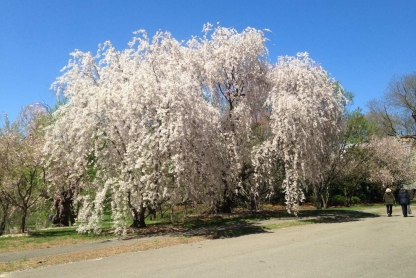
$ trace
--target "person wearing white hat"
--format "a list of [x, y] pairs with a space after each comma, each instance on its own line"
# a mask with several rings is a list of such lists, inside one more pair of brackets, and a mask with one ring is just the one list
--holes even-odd
[[392, 216], [392, 209], [393, 203], [394, 205], [396, 201], [394, 196], [390, 188], [387, 188], [384, 195], [383, 199], [386, 206], [388, 218]]

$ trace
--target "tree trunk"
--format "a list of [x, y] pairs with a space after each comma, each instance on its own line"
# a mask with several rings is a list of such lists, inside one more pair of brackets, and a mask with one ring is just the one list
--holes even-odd
[[155, 220], [157, 217], [157, 212], [156, 208], [152, 207], [153, 206], [148, 206], [149, 213], [150, 219], [151, 220]]
[[133, 222], [131, 226], [131, 227], [136, 228], [141, 228], [146, 227], [145, 220], [145, 213], [146, 207], [143, 206], [143, 204], [141, 204], [138, 212], [137, 210], [138, 209], [132, 208], [133, 216]]
[[172, 223], [173, 219], [174, 209], [174, 205], [172, 204], [171, 203], [170, 212], [170, 220]]
[[73, 194], [71, 190], [67, 190], [67, 191], [62, 192], [58, 198], [54, 200], [54, 205], [57, 212], [52, 221], [54, 225], [63, 226], [70, 226], [70, 224], [74, 224], [75, 223], [76, 213], [74, 210], [73, 201]]
[[347, 187], [345, 187], [344, 190], [345, 203], [345, 207], [349, 207], [350, 205], [350, 200], [349, 202], [350, 198], [349, 195], [350, 195], [348, 191]]
[[6, 225], [6, 222], [4, 218], [3, 218], [0, 223], [0, 236], [4, 234]]
[[314, 204], [317, 209], [321, 209], [322, 207], [322, 205], [320, 196], [320, 192], [321, 190], [317, 187], [319, 186], [314, 186], [313, 189], [313, 200]]
[[252, 212], [257, 211], [258, 209], [258, 205], [255, 194], [251, 193], [250, 196], [250, 207]]
[[188, 214], [188, 205], [186, 200], [184, 203], [184, 208], [183, 217], [186, 218]]
[[321, 191], [321, 199], [323, 207], [323, 209], [327, 209], [328, 208], [328, 204], [330, 195], [329, 186], [325, 186], [325, 191], [324, 189], [322, 193]]
[[69, 211], [70, 212], [69, 219], [71, 223], [71, 225], [74, 225], [76, 221], [75, 219], [76, 217], [76, 215], [75, 215], [73, 206], [72, 205]]
[[328, 207], [328, 200], [324, 198], [323, 199], [322, 201], [323, 205], [323, 209], [327, 209]]
[[4, 209], [4, 206], [3, 208], [3, 215], [1, 220], [0, 221], [0, 236], [4, 234], [6, 226], [8, 211]]
[[233, 203], [231, 199], [228, 196], [223, 202], [220, 207], [220, 211], [223, 213], [231, 213], [232, 211], [232, 203]]
[[22, 234], [23, 233], [24, 233], [26, 228], [26, 224], [27, 212], [27, 208], [23, 208], [22, 211], [21, 225], [20, 229]]
[[233, 202], [229, 194], [228, 184], [225, 180], [225, 188], [223, 193], [223, 197], [220, 204], [219, 203], [219, 208], [218, 210], [222, 213], [230, 213], [232, 212], [232, 208]]
[[8, 219], [9, 213], [9, 205], [7, 204], [2, 203], [2, 210], [3, 214], [1, 219], [0, 220], [0, 236], [4, 234], [6, 226], [6, 223]]

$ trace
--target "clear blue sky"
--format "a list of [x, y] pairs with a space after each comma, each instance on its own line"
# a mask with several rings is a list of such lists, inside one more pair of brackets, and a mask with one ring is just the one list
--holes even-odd
[[204, 23], [209, 22], [227, 27], [233, 27], [240, 31], [249, 26], [259, 29], [269, 28], [273, 33], [267, 33], [271, 61], [282, 55], [294, 55], [298, 52], [306, 51], [349, 91], [355, 94], [355, 105], [364, 108], [369, 100], [380, 97], [393, 76], [416, 72], [416, 0], [256, 0], [250, 1], [212, 0], [208, 1], [190, 0], [150, 0], [146, 1], [136, 0], [0, 0], [0, 113], [6, 112], [13, 120], [21, 107], [39, 101], [52, 105], [56, 99], [49, 88], [69, 59], [69, 53], [76, 49], [95, 53], [99, 43], [109, 40], [120, 50], [125, 49], [135, 30], [144, 29], [152, 36], [158, 29], [170, 31], [176, 39], [185, 40], [194, 35], [200, 35]]

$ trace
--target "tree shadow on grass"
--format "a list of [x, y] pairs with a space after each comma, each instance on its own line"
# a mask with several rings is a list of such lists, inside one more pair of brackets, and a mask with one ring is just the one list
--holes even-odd
[[317, 210], [303, 211], [299, 213], [299, 218], [308, 218], [305, 220], [314, 223], [336, 223], [356, 221], [366, 218], [372, 218], [379, 217], [378, 214], [360, 211], [348, 210], [342, 210], [332, 209], [330, 210]]
[[81, 234], [76, 231], [76, 227], [68, 227], [66, 228], [58, 228], [54, 229], [40, 230], [32, 231], [28, 232], [28, 239], [42, 240], [43, 239], [47, 240], [62, 239], [68, 239], [70, 238], [75, 240], [80, 239], [86, 239], [94, 241], [97, 240], [107, 240], [113, 236], [107, 233], [97, 234], [92, 233], [86, 234]]
[[69, 236], [73, 236], [77, 235], [76, 229], [74, 228], [70, 229], [62, 230], [64, 229], [59, 229], [53, 230], [55, 229], [47, 230], [39, 230], [31, 232], [28, 232], [28, 235], [34, 237], [56, 237]]
[[[323, 223], [336, 223], [356, 221], [361, 219], [378, 217], [377, 214], [353, 210], [333, 209], [323, 210], [310, 209], [299, 211], [297, 216], [290, 214], [285, 210], [265, 210], [257, 212], [243, 211], [230, 214], [225, 214], [198, 216], [191, 216], [177, 222], [164, 221], [153, 224], [149, 224], [146, 228], [132, 229], [125, 240], [139, 238], [161, 236], [202, 236], [213, 239], [237, 237], [246, 235], [262, 233], [269, 233], [271, 229], [277, 229], [290, 226]], [[67, 236], [75, 238], [82, 237], [90, 237], [104, 240], [110, 238], [113, 234], [114, 229], [105, 229], [101, 235], [81, 235], [76, 232], [74, 227], [69, 228], [62, 228], [37, 231], [29, 235], [36, 238], [46, 238]], [[271, 223], [272, 228], [268, 227], [264, 222]], [[294, 221], [298, 223], [287, 223]]]
[[270, 228], [263, 224], [265, 220], [268, 223], [279, 223], [273, 225], [275, 229], [299, 225], [326, 223], [336, 223], [356, 221], [361, 219], [378, 217], [377, 214], [351, 210], [333, 209], [328, 210], [303, 210], [299, 212], [297, 216], [288, 213], [284, 210], [280, 211], [242, 212], [230, 214], [223, 214], [200, 217], [187, 217], [184, 221], [167, 224], [168, 223], [161, 223], [150, 225], [141, 232], [143, 236], [161, 235], [182, 236], [203, 236], [214, 239], [238, 237], [246, 235], [270, 232]]
[[243, 223], [226, 224], [218, 226], [202, 227], [194, 229], [190, 229], [182, 234], [182, 236], [204, 236], [208, 238], [214, 239], [229, 238], [237, 237], [246, 235], [262, 233], [267, 233], [271, 232], [260, 226], [259, 226], [252, 222], [241, 222]]

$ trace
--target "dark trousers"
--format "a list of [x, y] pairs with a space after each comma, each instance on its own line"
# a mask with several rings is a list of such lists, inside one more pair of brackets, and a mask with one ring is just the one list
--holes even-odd
[[401, 204], [403, 216], [405, 217], [409, 216], [407, 214], [407, 204]]
[[387, 213], [389, 215], [393, 214], [392, 213], [392, 205], [388, 205], [390, 204], [386, 205]]

